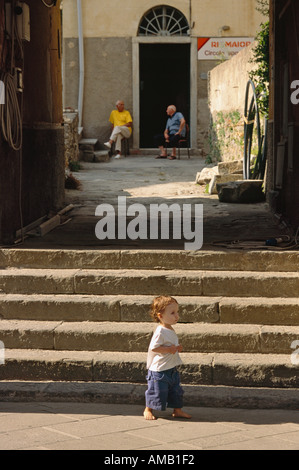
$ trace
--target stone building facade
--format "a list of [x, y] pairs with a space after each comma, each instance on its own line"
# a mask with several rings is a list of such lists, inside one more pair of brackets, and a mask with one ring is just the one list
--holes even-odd
[[103, 143], [109, 134], [109, 115], [117, 99], [123, 99], [134, 120], [132, 146], [136, 149], [153, 147], [152, 136], [163, 129], [166, 121], [166, 106], [174, 103], [184, 114], [190, 126], [190, 144], [193, 149], [202, 148], [206, 142], [209, 125], [208, 86], [207, 75], [212, 68], [251, 44], [263, 19], [256, 9], [256, 0], [176, 0], [163, 4], [150, 0], [110, 0], [87, 0], [81, 1], [63, 0], [63, 19], [64, 107], [79, 109], [84, 137], [97, 138]]

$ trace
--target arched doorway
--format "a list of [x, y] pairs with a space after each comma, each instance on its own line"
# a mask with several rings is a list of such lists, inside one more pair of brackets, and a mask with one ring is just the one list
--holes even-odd
[[[159, 6], [147, 11], [139, 23], [137, 38], [133, 38], [134, 97], [133, 95], [135, 124], [138, 123], [139, 133], [135, 137], [135, 145], [141, 148], [153, 148], [153, 135], [163, 131], [166, 123], [166, 107], [170, 104], [175, 104], [178, 110], [182, 112], [189, 123], [194, 112], [195, 107], [193, 103], [193, 113], [191, 110], [191, 74], [192, 41], [190, 37], [190, 31], [189, 24], [185, 16], [178, 10], [169, 6]], [[193, 88], [195, 83], [194, 79]]]

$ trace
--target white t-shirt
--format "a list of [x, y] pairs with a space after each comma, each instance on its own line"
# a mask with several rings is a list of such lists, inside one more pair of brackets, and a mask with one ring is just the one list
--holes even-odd
[[169, 329], [159, 325], [155, 331], [151, 340], [148, 351], [147, 362], [147, 369], [154, 371], [160, 371], [167, 370], [182, 364], [182, 361], [177, 351], [175, 354], [167, 353], [169, 354], [160, 354], [152, 350], [160, 346], [168, 346], [172, 345], [179, 346], [178, 338], [174, 330]]

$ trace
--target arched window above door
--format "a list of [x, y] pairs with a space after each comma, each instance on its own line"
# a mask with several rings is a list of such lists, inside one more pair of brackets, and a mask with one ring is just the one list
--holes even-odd
[[190, 36], [190, 30], [188, 22], [185, 16], [178, 10], [174, 8], [167, 6], [159, 6], [153, 8], [146, 13], [143, 17], [140, 23], [138, 30], [138, 36]]

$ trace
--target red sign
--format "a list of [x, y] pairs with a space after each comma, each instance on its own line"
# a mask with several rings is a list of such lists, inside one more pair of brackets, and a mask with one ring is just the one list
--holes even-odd
[[198, 38], [198, 60], [225, 60], [230, 58], [235, 55], [242, 50], [252, 44], [255, 38], [241, 37], [216, 37], [212, 38]]

